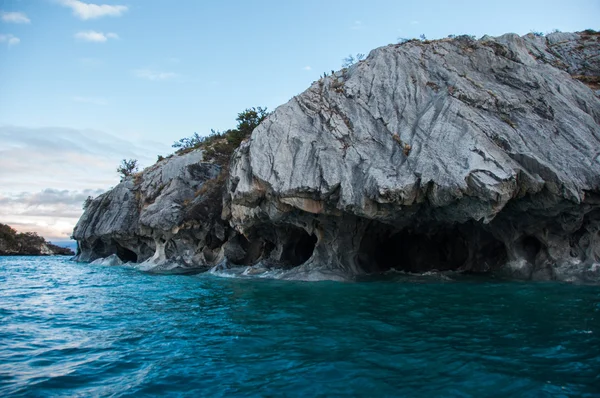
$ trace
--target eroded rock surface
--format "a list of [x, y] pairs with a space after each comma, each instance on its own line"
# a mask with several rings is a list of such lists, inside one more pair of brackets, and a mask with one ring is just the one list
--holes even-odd
[[243, 273], [249, 275], [277, 269], [279, 278], [309, 280], [347, 280], [362, 275], [397, 270], [412, 272], [443, 271], [494, 272], [520, 279], [548, 279], [600, 281], [600, 102], [598, 89], [600, 42], [596, 33], [553, 33], [545, 37], [506, 35], [475, 40], [466, 36], [429, 42], [415, 41], [373, 49], [366, 60], [313, 83], [309, 89], [275, 110], [235, 152], [228, 169], [203, 161], [201, 150], [172, 157], [127, 180], [92, 202], [73, 232], [80, 245], [79, 260], [88, 261], [115, 254], [123, 261], [145, 262], [144, 269], [158, 270], [176, 265], [185, 268], [252, 266]]
[[159, 270], [161, 266], [168, 267], [198, 268], [206, 267], [219, 257], [220, 253], [209, 253], [205, 248], [211, 245], [211, 239], [225, 241], [225, 235], [217, 233], [227, 226], [221, 219], [221, 197], [220, 192], [211, 211], [203, 211], [205, 202], [211, 199], [211, 190], [204, 186], [205, 182], [216, 178], [220, 172], [220, 166], [203, 162], [202, 151], [198, 150], [179, 156], [170, 157], [135, 175], [127, 178], [111, 190], [92, 201], [75, 227], [73, 235], [79, 245], [78, 261], [92, 261], [115, 254], [124, 262], [145, 263], [148, 269]]
[[600, 101], [593, 90], [579, 80], [581, 76], [599, 76], [599, 35], [554, 33], [546, 37], [508, 35], [476, 41], [466, 37], [424, 43], [417, 41], [375, 49], [363, 62], [322, 79], [278, 109], [254, 131], [251, 141], [239, 148], [232, 165], [230, 184], [232, 225], [251, 239], [264, 237], [264, 229], [298, 227], [318, 240], [308, 261], [288, 273], [289, 278], [340, 278], [393, 268], [412, 272], [451, 269], [478, 271], [500, 270], [513, 277], [542, 279], [599, 278], [599, 269]]

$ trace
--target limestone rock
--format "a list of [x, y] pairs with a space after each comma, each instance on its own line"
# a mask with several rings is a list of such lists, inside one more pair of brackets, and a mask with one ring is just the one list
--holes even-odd
[[289, 278], [310, 279], [316, 274], [334, 279], [394, 268], [417, 272], [428, 269], [497, 270], [509, 262], [525, 262], [527, 266], [519, 266], [519, 275], [536, 279], [565, 279], [564, 273], [600, 277], [599, 272], [582, 272], [600, 261], [598, 235], [600, 168], [600, 101], [581, 76], [597, 79], [599, 72], [599, 35], [555, 33], [544, 38], [507, 34], [497, 38], [486, 37], [478, 41], [466, 36], [430, 42], [416, 41], [374, 49], [364, 61], [314, 82], [308, 90], [281, 106], [253, 132], [251, 141], [239, 148], [232, 162], [230, 189], [232, 225], [246, 236], [259, 238], [262, 231], [287, 225], [298, 227], [318, 240], [309, 260], [290, 271]]
[[137, 262], [139, 269], [166, 272], [214, 267], [215, 274], [238, 266], [230, 275], [267, 275], [287, 279], [316, 280], [344, 280], [394, 270], [409, 272], [492, 272], [508, 278], [600, 282], [600, 89], [599, 34], [588, 31], [576, 33], [554, 33], [544, 37], [509, 34], [475, 40], [468, 36], [432, 41], [413, 41], [374, 49], [364, 61], [315, 81], [307, 90], [275, 110], [236, 151], [227, 167], [204, 161], [200, 150], [167, 159], [128, 179], [92, 202], [75, 228], [74, 236], [79, 242], [78, 260], [89, 261], [115, 254], [124, 262]]
[[[179, 156], [175, 156], [165, 159], [137, 174], [126, 178], [114, 188], [94, 199], [89, 205], [76, 226], [73, 235], [79, 245], [78, 261], [90, 261], [116, 254], [123, 261], [141, 262], [153, 259], [157, 266], [171, 257], [180, 256], [180, 265], [196, 267], [196, 257], [201, 256], [202, 244], [211, 233], [215, 223], [222, 223], [220, 219], [213, 214], [204, 214], [204, 217], [191, 217], [189, 213], [203, 198], [198, 195], [205, 182], [214, 179], [220, 172], [220, 166], [203, 162], [202, 151], [198, 150]], [[222, 205], [220, 196], [217, 205]]]

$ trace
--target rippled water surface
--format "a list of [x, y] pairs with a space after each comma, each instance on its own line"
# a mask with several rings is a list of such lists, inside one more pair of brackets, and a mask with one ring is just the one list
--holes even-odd
[[77, 264], [61, 258], [0, 257], [0, 394], [23, 396], [111, 396], [180, 395], [199, 396], [266, 395], [307, 396], [329, 395], [398, 396], [600, 396], [600, 287], [549, 283], [511, 283], [484, 279], [398, 276], [393, 279], [356, 283], [311, 283], [253, 279], [220, 278], [212, 275], [150, 275], [128, 268]]

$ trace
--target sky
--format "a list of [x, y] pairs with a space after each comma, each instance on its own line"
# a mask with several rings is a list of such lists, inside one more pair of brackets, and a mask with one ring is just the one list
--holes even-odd
[[6, 223], [21, 231], [33, 231], [53, 241], [68, 239], [80, 214], [85, 197], [98, 195], [120, 182], [116, 169], [121, 159], [136, 158], [142, 166], [153, 165], [158, 155], [169, 155], [172, 142], [197, 132], [201, 135], [235, 126], [236, 114], [251, 106], [266, 106], [270, 111], [303, 91], [324, 72], [340, 69], [343, 58], [408, 38], [425, 37], [432, 39], [461, 34], [497, 36], [501, 34], [599, 29], [600, 0], [461, 1], [431, 0], [426, 2], [381, 0], [361, 1], [197, 0], [0, 0], [0, 223]]

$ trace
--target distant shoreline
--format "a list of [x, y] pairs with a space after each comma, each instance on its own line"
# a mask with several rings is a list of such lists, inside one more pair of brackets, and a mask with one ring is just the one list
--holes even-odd
[[0, 224], [0, 255], [13, 256], [38, 256], [61, 255], [75, 256], [75, 251], [70, 248], [62, 247], [47, 241], [42, 237], [32, 232], [20, 233], [6, 224]]

